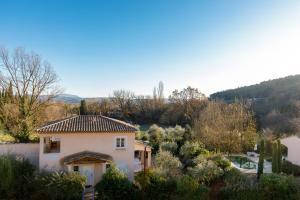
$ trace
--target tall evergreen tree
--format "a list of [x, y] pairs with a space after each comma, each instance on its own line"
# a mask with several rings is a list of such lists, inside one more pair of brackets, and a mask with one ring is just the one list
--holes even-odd
[[87, 108], [86, 101], [85, 100], [81, 100], [80, 105], [80, 115], [86, 115], [87, 113]]
[[277, 152], [277, 144], [275, 141], [272, 145], [272, 171], [273, 173], [277, 173], [278, 171], [278, 164], [277, 157], [278, 159]]
[[263, 174], [264, 162], [265, 147], [265, 143], [263, 139], [261, 139], [260, 144], [260, 153], [258, 165], [257, 178], [259, 179], [262, 174]]
[[13, 101], [13, 95], [14, 97], [13, 91], [13, 87], [11, 82], [10, 82], [6, 90], [6, 103], [12, 103]]
[[282, 152], [280, 139], [278, 139], [277, 142], [277, 159], [278, 165], [277, 163], [278, 169], [278, 173], [280, 173], [282, 168]]

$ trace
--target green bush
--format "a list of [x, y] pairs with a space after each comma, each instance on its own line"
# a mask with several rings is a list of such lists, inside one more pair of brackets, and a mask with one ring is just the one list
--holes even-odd
[[183, 176], [177, 180], [177, 192], [176, 199], [181, 200], [189, 199], [190, 200], [198, 200], [205, 199], [207, 196], [208, 192], [208, 188], [205, 186], [201, 184], [199, 184], [197, 180], [190, 176], [184, 175], [186, 176]]
[[175, 155], [177, 150], [178, 146], [176, 142], [162, 142], [160, 146], [161, 150], [164, 151], [168, 151], [172, 153], [174, 155]]
[[284, 160], [282, 164], [282, 172], [287, 174], [289, 175], [300, 176], [300, 166], [294, 164], [286, 160]]
[[216, 155], [209, 156], [209, 158], [207, 159], [211, 160], [219, 167], [224, 171], [229, 170], [231, 166], [231, 162], [226, 158], [223, 155], [219, 154], [214, 154]]
[[167, 151], [159, 151], [159, 152], [155, 157], [155, 169], [157, 173], [166, 178], [169, 177], [179, 176], [181, 173], [181, 169], [182, 165], [179, 159], [169, 152]]
[[0, 156], [0, 179], [1, 177], [0, 186], [1, 193], [0, 199], [25, 200], [72, 200], [81, 199], [85, 183], [85, 178], [77, 174], [55, 173], [50, 173], [36, 174], [34, 166], [27, 160], [18, 157], [10, 155], [11, 156]]
[[219, 199], [230, 200], [261, 200], [262, 198], [261, 194], [258, 191], [258, 185], [239, 171], [234, 168], [226, 172], [223, 178], [224, 179], [225, 187], [222, 188], [219, 195]]
[[159, 174], [152, 170], [146, 170], [145, 175], [144, 172], [140, 172], [136, 175], [135, 180], [136, 182], [139, 186], [141, 193], [143, 199], [150, 200], [157, 200], [174, 199], [176, 190], [176, 181], [173, 179], [167, 179], [159, 175]]
[[70, 174], [62, 172], [55, 172], [53, 173], [47, 173], [39, 174], [31, 181], [31, 185], [34, 187], [32, 193], [30, 197], [31, 200], [37, 200], [41, 199], [46, 200], [80, 200], [82, 197], [82, 195], [86, 181], [86, 178], [76, 173], [70, 173]]
[[35, 169], [33, 165], [31, 165], [29, 161], [19, 157], [12, 155], [9, 155], [5, 156], [0, 156], [0, 188], [1, 194], [0, 199], [28, 199], [30, 195], [29, 188], [28, 190], [29, 185], [29, 181], [33, 176]]
[[193, 142], [188, 141], [184, 143], [184, 144], [180, 149], [180, 155], [183, 159], [184, 161], [190, 159], [192, 159], [196, 157], [201, 154], [206, 154], [208, 153], [206, 149], [204, 148], [204, 144], [200, 142], [196, 141], [191, 141]]
[[263, 195], [264, 199], [269, 200], [269, 199], [276, 200], [280, 200], [284, 199], [291, 200], [299, 200], [300, 198], [300, 186], [292, 176], [287, 176], [275, 174], [272, 174], [268, 175], [262, 175], [259, 184], [260, 190]]
[[95, 186], [96, 191], [98, 192], [98, 196], [97, 199], [106, 200], [124, 200], [129, 199], [127, 200], [136, 199], [137, 197], [137, 188], [127, 179], [126, 175], [114, 166], [111, 166], [102, 177], [101, 181]]
[[211, 160], [209, 160], [205, 157], [201, 155], [194, 159], [194, 163], [196, 163], [197, 164], [193, 167], [186, 168], [189, 175], [195, 178], [201, 183], [205, 184], [209, 184], [223, 175], [223, 170], [215, 164], [215, 162]]
[[275, 174], [261, 175], [259, 182], [257, 182], [255, 178], [250, 178], [242, 174], [237, 169], [232, 169], [224, 175], [224, 179], [225, 187], [222, 188], [220, 194], [220, 199], [229, 200], [289, 200], [293, 200], [300, 199], [300, 187], [293, 177]]

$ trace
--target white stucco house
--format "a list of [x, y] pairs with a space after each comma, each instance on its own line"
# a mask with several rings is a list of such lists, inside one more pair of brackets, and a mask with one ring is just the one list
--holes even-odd
[[36, 130], [40, 138], [39, 149], [39, 170], [54, 171], [62, 170], [72, 172], [77, 172], [87, 177], [87, 185], [95, 185], [101, 178], [106, 169], [113, 163], [119, 168], [127, 174], [128, 178], [133, 181], [134, 173], [143, 169], [143, 167], [150, 167], [151, 163], [151, 148], [145, 145], [141, 142], [135, 140], [135, 132], [137, 131], [135, 127], [127, 123], [100, 115], [81, 115], [51, 122]]
[[285, 159], [295, 164], [300, 166], [300, 138], [297, 136], [292, 136], [288, 137], [281, 139], [281, 143], [285, 146], [287, 147], [287, 155]]

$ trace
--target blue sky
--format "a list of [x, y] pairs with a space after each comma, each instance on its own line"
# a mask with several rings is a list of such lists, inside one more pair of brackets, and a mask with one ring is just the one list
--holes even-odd
[[300, 1], [294, 0], [285, 1], [267, 0], [206, 0], [201, 1], [181, 0], [146, 0], [68, 1], [35, 1], [31, 0], [15, 1], [0, 0], [0, 45], [11, 49], [21, 46], [28, 50], [37, 52], [50, 62], [60, 78], [60, 85], [65, 89], [65, 93], [77, 94], [84, 97], [107, 96], [111, 95], [114, 89], [124, 89], [131, 90], [138, 94], [151, 94], [153, 88], [160, 81], [164, 82], [166, 95], [170, 94], [174, 89], [181, 89], [188, 86], [196, 87], [207, 95], [217, 91], [256, 83], [265, 80], [300, 73]]

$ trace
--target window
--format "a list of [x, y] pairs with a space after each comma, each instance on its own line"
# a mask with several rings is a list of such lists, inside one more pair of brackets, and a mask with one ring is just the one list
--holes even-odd
[[44, 140], [44, 153], [59, 153], [60, 151], [60, 140], [59, 138], [51, 137], [45, 137]]
[[126, 148], [126, 138], [124, 137], [117, 137], [116, 140], [116, 146], [115, 144], [116, 149], [122, 149]]
[[111, 166], [108, 162], [106, 165], [106, 169], [109, 169]]
[[79, 166], [73, 166], [73, 171], [75, 172], [79, 172]]

